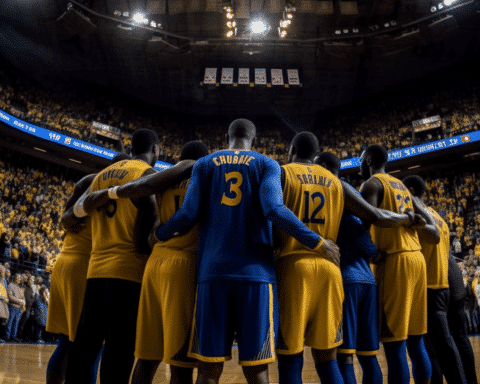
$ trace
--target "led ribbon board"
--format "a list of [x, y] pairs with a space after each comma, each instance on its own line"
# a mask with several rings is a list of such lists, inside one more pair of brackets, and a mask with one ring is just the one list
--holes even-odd
[[[455, 136], [450, 138], [427, 143], [391, 151], [388, 152], [388, 161], [390, 162], [415, 156], [428, 153], [460, 146], [470, 142], [480, 141], [480, 131], [476, 131], [471, 133]], [[346, 159], [341, 161], [341, 170], [348, 169], [360, 166], [360, 157], [354, 157], [356, 158]]]
[[[33, 125], [15, 117], [5, 112], [0, 110], [0, 121], [18, 130], [39, 138], [52, 142], [77, 150], [111, 160], [119, 153], [79, 140], [63, 134]], [[158, 170], [162, 170], [171, 167], [172, 165], [165, 162], [157, 161], [154, 168]]]

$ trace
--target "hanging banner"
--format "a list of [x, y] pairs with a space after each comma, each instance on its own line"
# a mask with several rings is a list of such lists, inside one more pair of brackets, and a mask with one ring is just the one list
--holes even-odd
[[221, 84], [233, 84], [233, 68], [222, 68], [221, 79]]
[[264, 68], [255, 68], [255, 84], [260, 85], [265, 85], [267, 84], [266, 73], [266, 69]]
[[241, 85], [248, 85], [250, 82], [250, 73], [249, 68], [239, 68], [238, 77], [238, 84]]
[[272, 85], [276, 85], [283, 86], [284, 84], [283, 73], [282, 69], [271, 69], [271, 83]]
[[287, 73], [288, 81], [289, 85], [300, 85], [299, 77], [299, 73], [298, 69], [287, 69]]
[[217, 72], [217, 68], [206, 68], [205, 71], [204, 80], [204, 84], [216, 84]]

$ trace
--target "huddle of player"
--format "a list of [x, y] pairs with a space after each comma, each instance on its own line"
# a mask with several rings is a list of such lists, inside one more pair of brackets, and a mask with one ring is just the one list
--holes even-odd
[[[159, 139], [153, 131], [137, 130], [132, 137], [133, 159], [119, 161], [79, 182], [67, 205], [63, 220], [69, 231], [61, 254], [55, 264], [52, 279], [48, 331], [63, 334], [49, 365], [46, 383], [95, 383], [99, 355], [104, 344], [100, 372], [101, 383], [129, 383], [135, 355], [137, 359], [131, 383], [151, 383], [161, 360], [171, 365], [171, 383], [193, 383], [193, 367], [198, 367], [197, 384], [218, 383], [225, 361], [230, 359], [234, 338], [238, 344], [239, 360], [248, 383], [268, 383], [268, 364], [278, 359], [280, 384], [301, 384], [304, 346], [310, 346], [321, 383], [355, 383], [352, 355], [356, 353], [363, 370], [363, 383], [383, 383], [382, 373], [376, 358], [380, 339], [384, 344], [389, 372], [388, 383], [410, 383], [410, 374], [406, 357], [408, 347], [415, 383], [430, 383], [433, 370], [422, 339], [427, 330], [427, 267], [422, 249], [445, 259], [431, 267], [441, 282], [433, 286], [435, 302], [445, 297], [444, 267], [448, 262], [448, 244], [444, 255], [441, 218], [423, 205], [401, 181], [386, 174], [387, 152], [383, 147], [371, 146], [363, 153], [361, 170], [365, 180], [359, 193], [338, 179], [339, 160], [327, 152], [315, 157], [319, 147], [317, 138], [310, 132], [297, 133], [290, 146], [289, 164], [280, 167], [277, 162], [252, 150], [257, 130], [251, 121], [237, 118], [228, 128], [228, 148], [211, 154], [201, 142], [190, 142], [184, 147], [179, 164], [161, 173], [152, 169], [159, 152]], [[372, 258], [377, 264], [379, 319], [377, 311], [376, 283], [368, 263]], [[457, 350], [458, 375], [452, 383], [466, 383]]]

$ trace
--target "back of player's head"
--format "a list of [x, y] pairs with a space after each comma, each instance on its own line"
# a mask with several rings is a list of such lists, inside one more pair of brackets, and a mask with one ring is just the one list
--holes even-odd
[[294, 148], [294, 154], [298, 157], [304, 159], [312, 159], [319, 150], [319, 145], [317, 137], [311, 132], [305, 131], [300, 133], [296, 134], [291, 143], [291, 147]]
[[426, 185], [423, 179], [419, 176], [415, 175], [411, 175], [404, 178], [402, 181], [407, 188], [412, 191], [413, 196], [421, 197], [423, 196], [427, 189]]
[[183, 160], [197, 160], [207, 155], [208, 155], [208, 149], [205, 144], [201, 141], [191, 141], [184, 145], [181, 152], [180, 161]]
[[340, 161], [338, 157], [333, 153], [329, 152], [321, 152], [315, 157], [314, 161], [315, 163], [324, 167], [335, 175], [338, 175], [340, 168]]
[[156, 145], [159, 144], [159, 140], [158, 136], [154, 131], [147, 129], [138, 129], [133, 133], [132, 138], [132, 152], [135, 156], [148, 153], [153, 151]]
[[367, 147], [365, 151], [365, 155], [370, 155], [371, 158], [373, 163], [377, 166], [381, 166], [386, 164], [388, 160], [388, 152], [386, 148], [380, 145], [372, 145], [368, 147]]
[[229, 127], [228, 131], [228, 135], [230, 139], [246, 139], [253, 140], [256, 135], [256, 128], [253, 122], [247, 119], [240, 118], [242, 119], [237, 119], [232, 122]]
[[111, 161], [111, 164], [113, 164], [120, 161], [127, 160], [132, 160], [132, 157], [130, 155], [122, 153], [118, 153]]

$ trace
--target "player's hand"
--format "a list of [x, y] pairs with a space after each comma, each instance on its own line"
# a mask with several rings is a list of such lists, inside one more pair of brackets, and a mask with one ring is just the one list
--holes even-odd
[[423, 227], [426, 225], [426, 221], [421, 215], [417, 214], [415, 214], [414, 222], [413, 223], [409, 228], [413, 229], [415, 230]]
[[106, 189], [89, 193], [86, 197], [84, 203], [84, 207], [86, 211], [87, 212], [91, 213], [90, 212], [99, 207], [107, 203], [110, 199], [108, 195], [108, 190]]
[[340, 268], [340, 256], [339, 247], [333, 241], [328, 239], [324, 239], [323, 243], [320, 248], [321, 249], [323, 250], [325, 254], [327, 259], [331, 261]]

